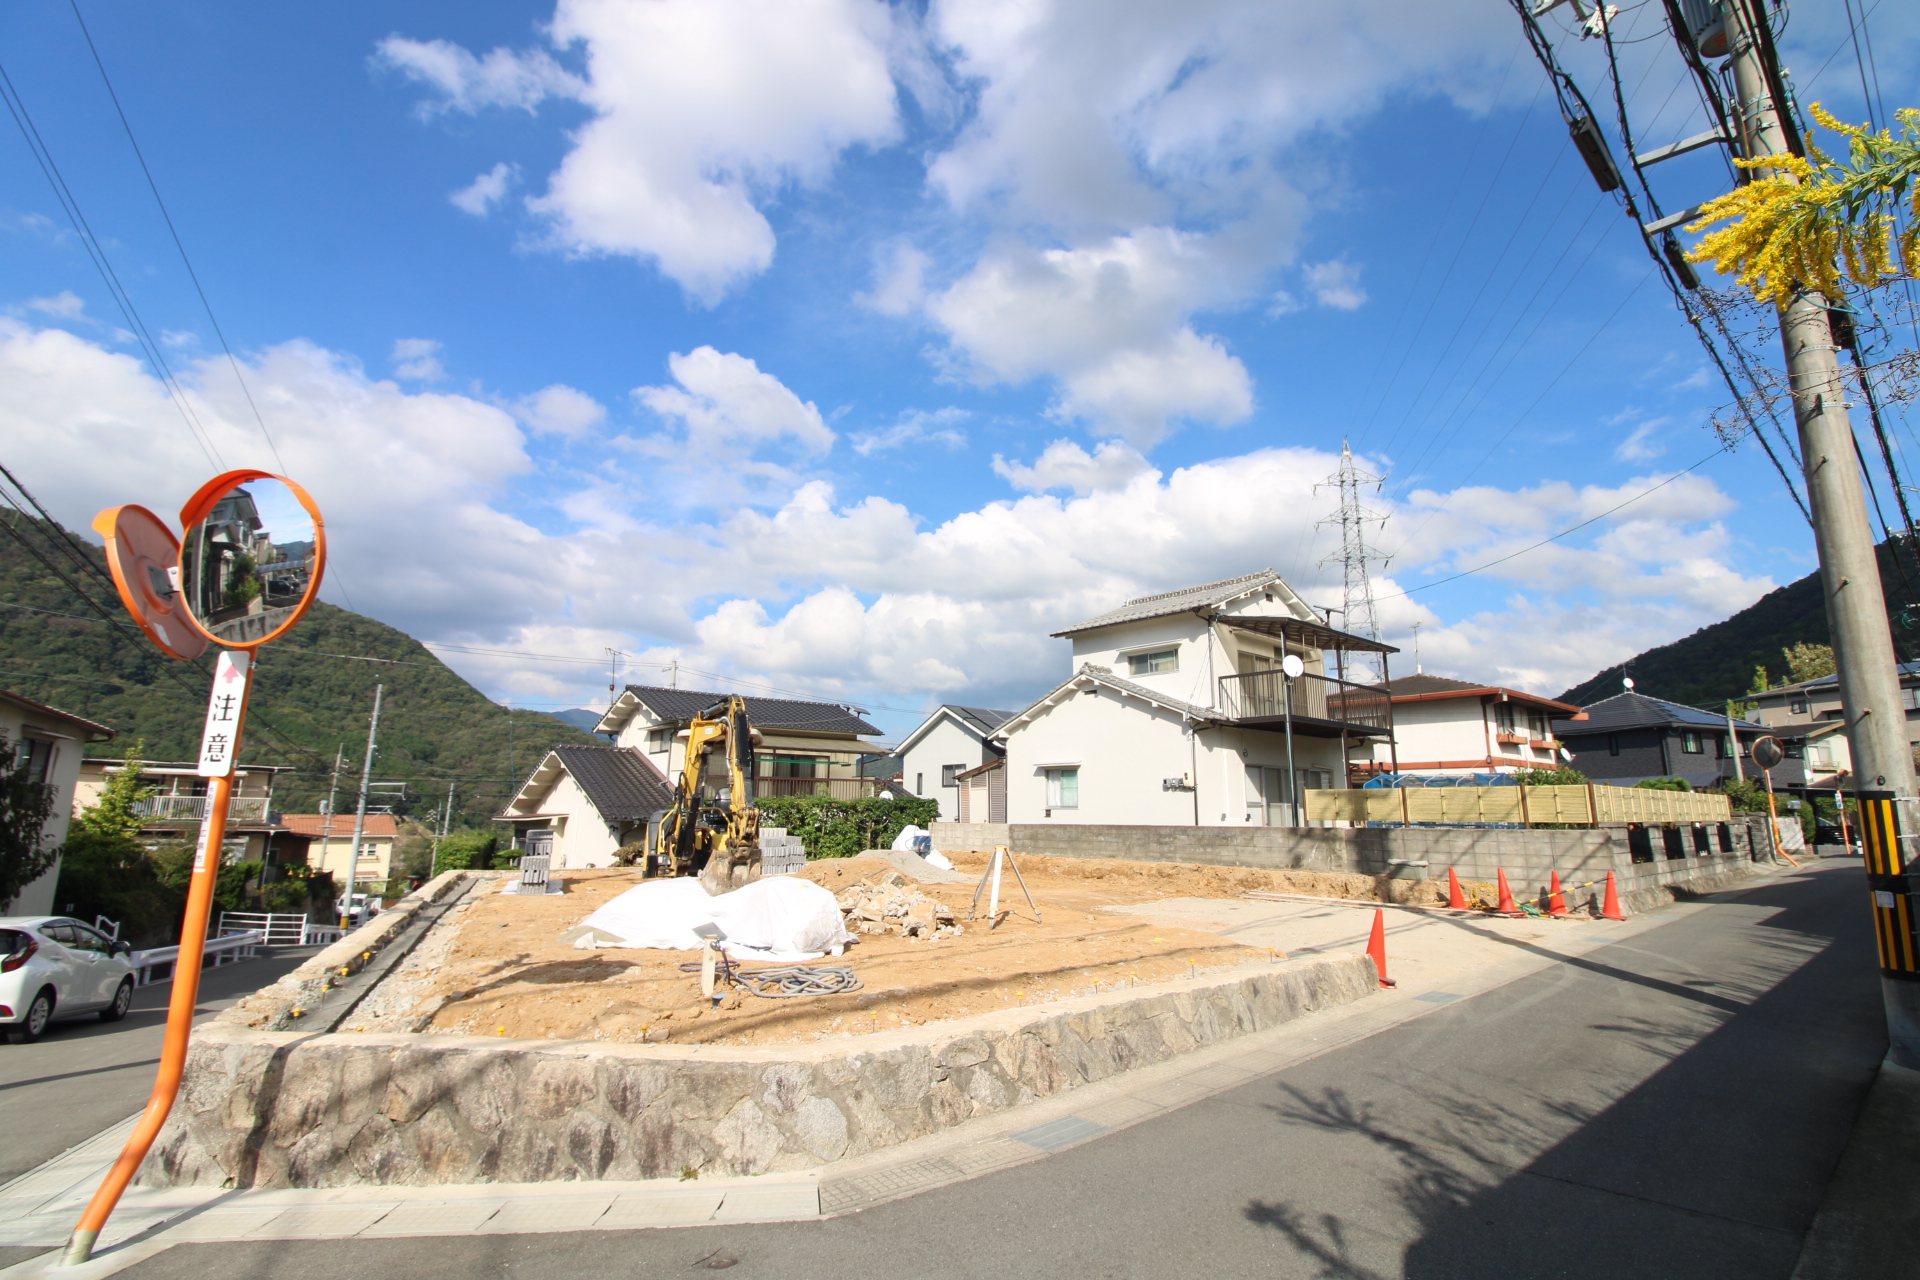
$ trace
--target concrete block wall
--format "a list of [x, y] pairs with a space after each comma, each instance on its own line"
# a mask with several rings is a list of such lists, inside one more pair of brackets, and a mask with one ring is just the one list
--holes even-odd
[[1614, 872], [1628, 910], [1647, 910], [1675, 899], [1674, 890], [1707, 892], [1753, 874], [1756, 862], [1775, 861], [1763, 818], [1733, 822], [1734, 852], [1706, 857], [1667, 858], [1660, 832], [1653, 833], [1653, 862], [1634, 863], [1627, 828], [1544, 829], [1439, 827], [1301, 828], [939, 823], [932, 830], [936, 849], [977, 852], [1001, 845], [1033, 855], [1131, 860], [1441, 878], [1450, 867], [1464, 880], [1492, 882], [1503, 868], [1517, 899], [1538, 896], [1557, 871], [1565, 887], [1590, 885], [1570, 897], [1570, 908], [1600, 894], [1608, 871]]

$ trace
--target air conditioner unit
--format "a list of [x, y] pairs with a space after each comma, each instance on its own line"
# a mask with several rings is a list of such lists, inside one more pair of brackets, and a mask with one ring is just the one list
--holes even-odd
[[1189, 774], [1180, 776], [1163, 778], [1163, 790], [1170, 791], [1191, 791], [1195, 789]]

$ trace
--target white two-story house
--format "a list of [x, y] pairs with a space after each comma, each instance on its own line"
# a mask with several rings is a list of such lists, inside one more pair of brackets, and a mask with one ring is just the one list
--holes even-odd
[[897, 752], [901, 762], [901, 785], [917, 797], [938, 799], [940, 821], [958, 820], [963, 787], [959, 775], [999, 760], [1004, 752], [992, 735], [1015, 714], [1011, 711], [947, 704], [939, 707], [905, 738]]
[[[1346, 653], [1391, 654], [1394, 647], [1333, 630], [1273, 571], [1267, 571], [1132, 600], [1110, 612], [1054, 634], [1071, 641], [1073, 675], [1002, 725], [993, 736], [1005, 746], [1006, 821], [1142, 825], [1294, 825], [1303, 821], [1296, 805], [1303, 790], [1345, 786], [1348, 760], [1370, 758], [1374, 742], [1392, 739], [1392, 708], [1386, 692], [1343, 679]], [[1287, 674], [1288, 658], [1298, 659], [1298, 675]]]
[[1370, 763], [1356, 766], [1376, 774], [1413, 773], [1449, 776], [1557, 769], [1570, 758], [1555, 735], [1554, 721], [1580, 715], [1576, 706], [1513, 689], [1416, 673], [1375, 687], [1390, 695], [1393, 707], [1394, 741], [1374, 744]]

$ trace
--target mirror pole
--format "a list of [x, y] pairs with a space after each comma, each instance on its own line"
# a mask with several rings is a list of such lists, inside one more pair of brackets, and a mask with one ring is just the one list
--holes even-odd
[[[75, 1266], [88, 1260], [99, 1235], [166, 1122], [183, 1078], [202, 968], [214, 889], [221, 869], [222, 851], [234, 786], [234, 768], [244, 724], [252, 654], [223, 654], [218, 670], [223, 676], [233, 664], [241, 667], [239, 702], [234, 713], [227, 773], [213, 778], [207, 814], [203, 820], [190, 882], [160, 1064], [152, 1094], [123, 1151], [92, 1198], [70, 1238], [61, 1266]], [[213, 699], [216, 706], [222, 696], [220, 675], [216, 675]]]

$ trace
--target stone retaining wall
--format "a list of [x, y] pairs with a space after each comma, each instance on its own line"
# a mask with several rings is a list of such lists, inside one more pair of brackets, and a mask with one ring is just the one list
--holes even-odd
[[139, 1177], [148, 1186], [319, 1187], [658, 1178], [691, 1170], [731, 1176], [802, 1169], [906, 1141], [965, 1121], [1364, 997], [1377, 989], [1376, 971], [1365, 955], [1297, 960], [1164, 984], [1147, 993], [1122, 991], [895, 1032], [771, 1049], [502, 1040], [432, 1035], [310, 1034], [257, 1030], [237, 1006], [195, 1035], [179, 1102]]

